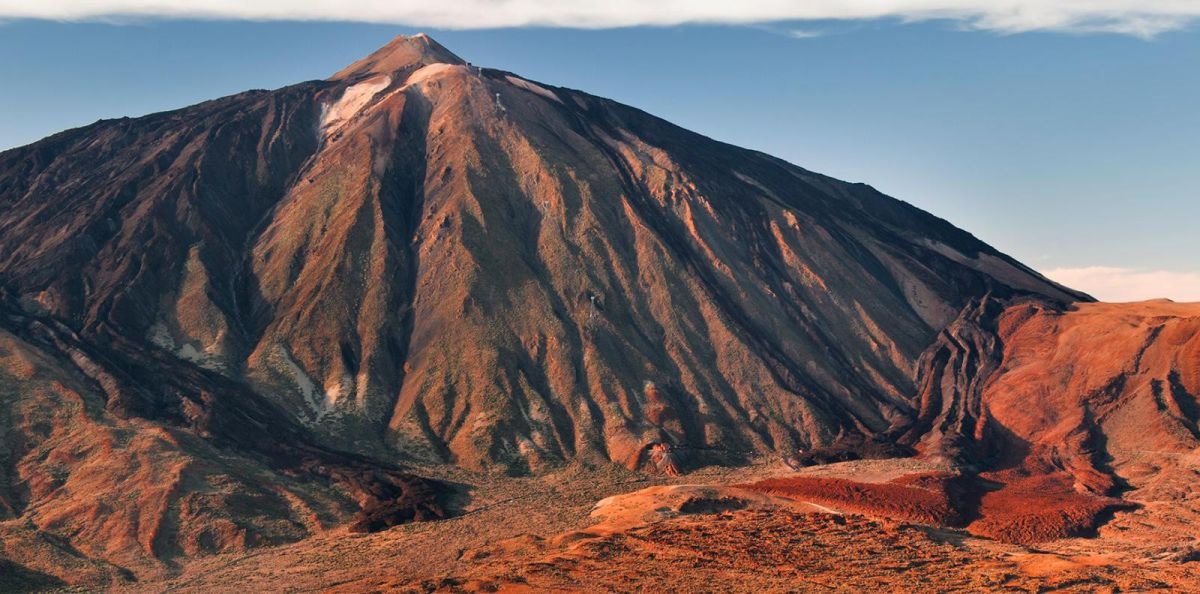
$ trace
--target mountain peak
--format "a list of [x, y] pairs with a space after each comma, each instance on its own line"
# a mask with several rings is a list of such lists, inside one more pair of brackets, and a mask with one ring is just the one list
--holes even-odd
[[343, 80], [359, 78], [368, 75], [390, 73], [407, 70], [414, 70], [427, 65], [439, 63], [454, 64], [462, 64], [466, 62], [423, 32], [410, 36], [398, 36], [388, 43], [368, 56], [354, 63], [332, 76], [330, 80]]

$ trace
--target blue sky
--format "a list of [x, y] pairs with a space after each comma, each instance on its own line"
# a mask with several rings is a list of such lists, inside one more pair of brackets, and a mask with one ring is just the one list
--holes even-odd
[[1183, 23], [1147, 36], [1064, 30], [1017, 32], [942, 20], [881, 19], [585, 29], [535, 27], [471, 30], [334, 22], [123, 19], [120, 24], [13, 19], [0, 25], [0, 149], [21, 145], [62, 129], [110, 117], [146, 114], [252, 88], [271, 88], [328, 75], [399, 35], [424, 30], [470, 62], [514, 71], [530, 78], [617, 99], [718, 139], [771, 153], [800, 165], [847, 180], [862, 181], [945, 218], [1029, 264], [1105, 299], [1122, 300], [1161, 296], [1200, 301], [1200, 103], [1200, 28]]

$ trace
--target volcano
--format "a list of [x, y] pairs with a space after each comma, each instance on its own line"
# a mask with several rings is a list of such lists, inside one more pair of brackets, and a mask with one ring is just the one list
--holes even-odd
[[[367, 531], [448, 514], [439, 468], [517, 476], [614, 466], [653, 472], [653, 450], [669, 457], [673, 469], [738, 464], [757, 458], [878, 443], [966, 466], [997, 458], [984, 434], [983, 383], [1004, 365], [1002, 333], [1017, 307], [1047, 317], [1091, 298], [1058, 285], [951, 224], [862, 184], [839, 181], [764, 154], [715, 141], [620, 103], [468, 63], [427, 36], [401, 37], [329, 78], [270, 91], [252, 91], [165, 113], [97, 122], [0, 154], [0, 495], [8, 557], [49, 559], [29, 571], [79, 584], [169, 572], [175, 559], [293, 541], [348, 523]], [[1005, 390], [1005, 411], [1020, 411], [1016, 390]]]

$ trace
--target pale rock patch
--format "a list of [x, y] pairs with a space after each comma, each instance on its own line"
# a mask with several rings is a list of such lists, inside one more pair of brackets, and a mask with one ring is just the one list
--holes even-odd
[[562, 104], [562, 100], [552, 91], [535, 83], [513, 76], [509, 75], [505, 78], [513, 85], [548, 99]]
[[320, 124], [320, 134], [323, 139], [328, 139], [368, 106], [377, 95], [391, 84], [391, 77], [387, 75], [382, 75], [354, 85], [347, 88], [336, 102], [323, 105]]

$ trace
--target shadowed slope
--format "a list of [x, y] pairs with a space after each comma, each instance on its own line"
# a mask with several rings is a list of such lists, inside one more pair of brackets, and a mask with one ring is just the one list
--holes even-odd
[[[42, 405], [45, 420], [23, 411], [5, 463], [10, 515], [31, 520], [40, 531], [70, 536], [84, 555], [122, 564], [297, 538], [353, 514], [363, 530], [440, 515], [435, 485], [394, 469], [401, 462], [450, 463], [473, 469], [537, 472], [572, 462], [639, 466], [656, 443], [671, 446], [673, 468], [864, 439], [917, 443], [928, 431], [959, 432], [973, 419], [944, 416], [927, 383], [930, 344], [953, 341], [972, 312], [1025, 299], [1054, 308], [1084, 297], [1057, 286], [949, 224], [863, 185], [836, 181], [764, 155], [707, 139], [615, 102], [469, 65], [426, 36], [398, 39], [331, 78], [271, 91], [254, 91], [163, 114], [100, 122], [0, 154], [0, 285], [6, 294], [0, 330], [49, 387], [26, 399], [28, 372], [10, 370], [9, 407]], [[110, 496], [126, 488], [154, 501], [89, 504], [52, 518], [39, 513], [83, 487], [84, 467], [128, 468], [139, 454], [156, 475], [102, 473]], [[226, 527], [220, 534], [187, 534], [190, 513]], [[65, 467], [37, 461], [60, 447], [76, 453]], [[80, 519], [111, 517], [110, 533]], [[60, 418], [44, 411], [64, 407], [75, 416]]]
[[663, 441], [715, 460], [737, 460], [749, 452], [818, 447], [845, 435], [897, 436], [919, 422], [912, 372], [921, 353], [964, 307], [987, 294], [1003, 302], [1021, 294], [1059, 304], [1078, 298], [946, 223], [863, 185], [838, 182], [761, 154], [712, 141], [617, 103], [466, 65], [426, 36], [399, 39], [327, 81], [246, 94], [167, 114], [95, 124], [2, 155], [0, 278], [29, 309], [63, 320], [86, 340], [124, 340], [163, 352], [249, 386], [333, 445], [362, 452], [521, 471], [578, 459], [636, 464], [648, 444]]

